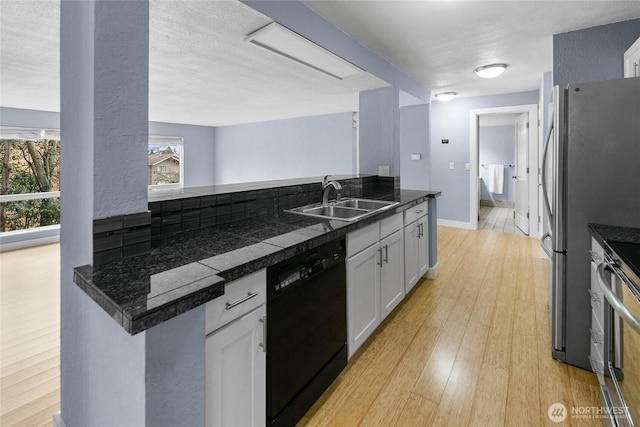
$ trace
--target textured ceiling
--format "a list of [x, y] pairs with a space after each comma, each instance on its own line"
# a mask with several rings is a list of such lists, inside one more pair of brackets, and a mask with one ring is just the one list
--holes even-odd
[[[358, 110], [358, 95], [359, 91], [388, 86], [386, 82], [366, 74], [341, 81], [277, 55], [244, 41], [246, 35], [271, 22], [268, 18], [236, 0], [212, 1], [183, 1], [151, 0], [150, 8], [149, 120], [156, 121], [213, 126], [246, 123]], [[0, 0], [0, 106], [53, 111], [59, 111], [59, 1], [22, 1]]]
[[[542, 72], [550, 71], [552, 66], [552, 34], [640, 17], [640, 1], [446, 1], [352, 0], [348, 1], [304, 1], [313, 9], [434, 91], [454, 90], [464, 96], [507, 93], [538, 89]], [[272, 21], [236, 0], [184, 1], [150, 0], [150, 120], [216, 126], [358, 110], [358, 91], [387, 86], [380, 80], [368, 75], [342, 82], [244, 42], [246, 35]], [[0, 106], [59, 112], [59, 0], [0, 0]], [[471, 73], [474, 67], [491, 62], [507, 62], [510, 66], [505, 75], [493, 80], [481, 80]]]
[[[344, 1], [302, 0], [303, 2], [337, 26], [421, 82], [435, 93], [445, 91], [456, 91], [461, 96], [475, 96], [535, 90], [539, 88], [542, 73], [552, 71], [552, 35], [640, 17], [640, 1], [575, 1], [521, 0], [499, 1], [426, 0], [418, 1], [387, 0], [383, 1], [354, 0]], [[476, 67], [491, 63], [507, 63], [509, 67], [504, 75], [492, 80], [480, 79], [472, 72]]]

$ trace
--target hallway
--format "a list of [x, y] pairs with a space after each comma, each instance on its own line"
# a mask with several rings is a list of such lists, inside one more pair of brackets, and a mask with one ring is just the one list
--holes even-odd
[[515, 226], [514, 212], [514, 208], [491, 206], [480, 206], [478, 229], [485, 230], [497, 231], [514, 234], [523, 235], [525, 234]]

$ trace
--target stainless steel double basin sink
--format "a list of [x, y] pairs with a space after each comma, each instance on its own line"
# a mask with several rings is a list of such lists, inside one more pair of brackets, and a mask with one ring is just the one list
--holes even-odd
[[353, 221], [364, 217], [390, 208], [400, 203], [396, 202], [377, 200], [353, 198], [349, 198], [338, 201], [334, 201], [324, 205], [320, 203], [311, 204], [287, 210], [285, 212], [293, 213], [326, 219], [332, 219], [344, 221]]

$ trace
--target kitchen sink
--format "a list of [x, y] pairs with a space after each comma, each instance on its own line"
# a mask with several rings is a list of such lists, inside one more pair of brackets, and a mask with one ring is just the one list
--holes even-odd
[[355, 198], [351, 199], [347, 199], [335, 202], [335, 206], [367, 210], [369, 211], [397, 204], [399, 202], [391, 202], [387, 201], [364, 199], [360, 199]]
[[325, 205], [318, 203], [302, 206], [284, 211], [298, 214], [326, 219], [333, 219], [345, 221], [353, 221], [389, 208], [398, 204], [400, 202], [394, 202], [377, 200], [350, 198], [332, 202]]

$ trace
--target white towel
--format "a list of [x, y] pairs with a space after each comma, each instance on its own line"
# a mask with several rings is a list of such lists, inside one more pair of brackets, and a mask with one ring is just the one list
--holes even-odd
[[496, 194], [503, 194], [504, 169], [504, 165], [499, 165], [489, 164], [489, 192]]

